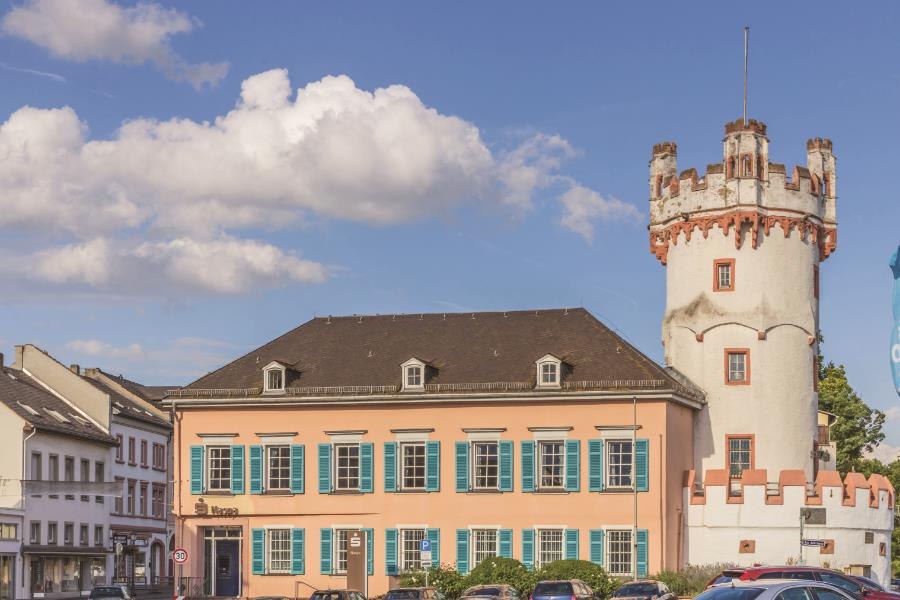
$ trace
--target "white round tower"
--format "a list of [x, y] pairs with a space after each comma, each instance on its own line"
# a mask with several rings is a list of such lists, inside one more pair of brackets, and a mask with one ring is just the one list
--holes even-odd
[[762, 469], [777, 473], [784, 470], [802, 470], [806, 481], [814, 481], [817, 397], [816, 372], [818, 309], [818, 265], [835, 249], [835, 161], [830, 140], [818, 138], [807, 142], [807, 167], [795, 167], [789, 180], [783, 165], [769, 162], [766, 126], [759, 121], [726, 123], [723, 162], [709, 165], [703, 178], [693, 168], [676, 174], [676, 145], [670, 141], [655, 145], [650, 166], [650, 249], [666, 267], [667, 299], [662, 331], [666, 363], [683, 373], [707, 392], [707, 404], [695, 423], [694, 465], [698, 473], [724, 469], [732, 479], [739, 479], [744, 471]]

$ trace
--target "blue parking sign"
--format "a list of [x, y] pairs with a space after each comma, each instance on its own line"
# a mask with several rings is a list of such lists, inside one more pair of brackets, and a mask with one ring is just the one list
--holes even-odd
[[431, 541], [428, 539], [424, 539], [420, 541], [420, 551], [423, 552], [431, 552]]

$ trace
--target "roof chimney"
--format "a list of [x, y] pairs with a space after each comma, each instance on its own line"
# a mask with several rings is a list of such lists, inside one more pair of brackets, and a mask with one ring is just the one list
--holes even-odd
[[74, 374], [78, 375], [82, 374], [80, 372], [80, 366], [77, 364], [71, 364], [69, 368]]

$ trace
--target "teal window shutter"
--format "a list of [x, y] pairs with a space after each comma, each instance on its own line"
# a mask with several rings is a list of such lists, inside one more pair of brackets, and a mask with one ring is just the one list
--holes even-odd
[[426, 530], [426, 538], [430, 541], [432, 554], [432, 562], [431, 564], [433, 568], [438, 568], [440, 565], [440, 529], [434, 528], [430, 528]]
[[499, 458], [499, 490], [503, 492], [513, 492], [513, 442], [508, 440], [502, 440], [498, 442]]
[[648, 461], [649, 461], [649, 439], [636, 439], [635, 456], [636, 465], [635, 466], [637, 491], [642, 492], [648, 491], [649, 487]]
[[244, 494], [245, 489], [244, 484], [244, 445], [231, 445], [231, 492], [237, 495]]
[[566, 449], [565, 466], [565, 480], [566, 490], [570, 492], [576, 492], [580, 490], [580, 440], [567, 440], [565, 445]]
[[456, 449], [456, 492], [469, 492], [469, 442], [456, 442], [455, 451]]
[[249, 462], [250, 494], [259, 494], [263, 493], [263, 446], [259, 445], [251, 445], [249, 448]]
[[190, 488], [191, 494], [198, 495], [204, 493], [204, 480], [203, 476], [204, 470], [204, 447], [200, 445], [190, 446]]
[[568, 560], [578, 560], [579, 556], [579, 529], [566, 529], [564, 533], [565, 539], [565, 558]]
[[534, 492], [534, 473], [535, 443], [532, 441], [521, 441], [521, 448], [522, 482], [522, 492]]
[[374, 467], [373, 463], [374, 457], [373, 443], [360, 443], [360, 492], [369, 493], [373, 492]]
[[291, 532], [291, 574], [297, 575], [305, 573], [305, 529], [299, 528], [293, 528]]
[[588, 487], [589, 491], [601, 491], [605, 488], [604, 481], [605, 468], [603, 459], [604, 449], [604, 441], [599, 439], [588, 440], [589, 478]]
[[440, 490], [440, 441], [426, 441], [426, 491], [432, 492], [436, 492]]
[[384, 486], [385, 492], [395, 492], [397, 488], [397, 452], [398, 446], [396, 442], [384, 442]]
[[265, 573], [265, 565], [264, 558], [265, 554], [264, 549], [266, 531], [262, 528], [254, 528], [251, 532], [251, 562], [252, 574], [260, 575]]
[[457, 529], [456, 536], [456, 556], [457, 570], [460, 574], [465, 575], [469, 572], [469, 529]]
[[604, 565], [604, 530], [600, 529], [591, 529], [589, 533], [589, 560], [593, 563], [600, 566]]
[[531, 529], [522, 529], [522, 562], [527, 569], [531, 570], [534, 566], [534, 554], [535, 534], [535, 530]]
[[374, 575], [374, 529], [370, 528], [363, 529], [366, 535], [367, 555], [367, 575]]
[[293, 444], [290, 448], [290, 492], [296, 494], [303, 494], [305, 491], [305, 447], [301, 444]]
[[323, 574], [330, 575], [332, 571], [332, 539], [333, 533], [330, 528], [324, 528], [320, 530], [320, 573]]
[[389, 576], [396, 576], [398, 573], [398, 562], [397, 564], [398, 554], [397, 548], [398, 542], [398, 529], [386, 529], [385, 548], [385, 556], [386, 574]]
[[512, 558], [512, 529], [500, 529], [498, 533], [498, 556], [505, 558]]
[[331, 452], [332, 448], [330, 444], [318, 444], [318, 489], [320, 494], [328, 494], [332, 492], [331, 477]]
[[637, 533], [637, 554], [636, 558], [637, 562], [637, 574], [638, 578], [646, 578], [648, 573], [648, 530], [644, 529], [639, 529]]

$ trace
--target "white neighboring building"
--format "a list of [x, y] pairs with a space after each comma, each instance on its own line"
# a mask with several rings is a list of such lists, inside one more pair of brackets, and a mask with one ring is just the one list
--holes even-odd
[[[830, 140], [818, 138], [806, 142], [807, 164], [788, 177], [784, 165], [769, 162], [767, 130], [764, 123], [739, 120], [725, 125], [723, 162], [711, 164], [702, 177], [693, 169], [676, 172], [676, 145], [670, 141], [655, 145], [650, 165], [650, 249], [666, 267], [667, 301], [662, 333], [667, 365], [676, 368], [705, 391], [707, 403], [694, 420], [694, 469], [685, 475], [683, 551], [688, 563], [784, 564], [793, 561], [842, 569], [887, 583], [890, 576], [890, 547], [894, 518], [894, 492], [887, 478], [850, 473], [842, 480], [836, 471], [821, 470], [833, 448], [820, 447], [817, 425], [817, 334], [819, 327], [819, 264], [836, 249], [836, 163]], [[823, 545], [801, 548], [801, 537]]]
[[14, 368], [3, 367], [0, 354], [0, 435], [4, 441], [4, 452], [0, 453], [0, 468], [4, 475], [0, 499], [0, 598], [58, 598], [88, 595], [94, 585], [109, 583], [107, 563], [111, 550], [108, 542], [109, 520], [109, 451], [116, 441], [109, 434], [109, 411], [100, 404], [93, 404], [86, 410], [65, 401], [21, 369], [21, 353]]

